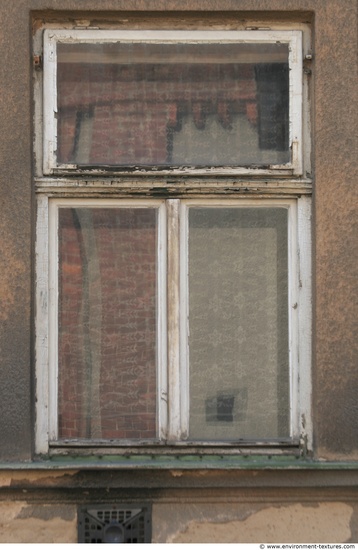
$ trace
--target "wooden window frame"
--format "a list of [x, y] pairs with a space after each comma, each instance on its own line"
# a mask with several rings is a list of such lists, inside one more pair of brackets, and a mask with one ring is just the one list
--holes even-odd
[[[36, 362], [35, 451], [37, 455], [78, 454], [125, 454], [215, 454], [264, 454], [301, 453], [312, 450], [313, 441], [311, 409], [311, 198], [310, 139], [308, 73], [303, 72], [303, 55], [311, 55], [310, 34], [305, 25], [279, 25], [265, 23], [265, 30], [162, 31], [99, 29], [41, 29], [35, 36], [36, 47], [43, 43], [43, 71], [34, 70], [35, 112], [35, 184], [37, 200], [36, 251], [36, 339], [35, 344]], [[116, 41], [120, 37], [129, 40], [153, 40], [160, 35], [160, 40], [189, 40], [200, 36], [213, 41], [246, 39], [273, 43], [280, 39], [290, 44], [290, 137], [292, 164], [265, 168], [221, 167], [202, 169], [188, 168], [150, 172], [142, 167], [135, 171], [78, 168], [74, 165], [56, 165], [56, 45], [58, 41], [79, 42]], [[289, 256], [290, 290], [289, 298], [291, 399], [291, 432], [289, 440], [284, 441], [196, 442], [183, 440], [187, 425], [185, 418], [185, 391], [176, 391], [181, 384], [185, 385], [185, 357], [187, 344], [185, 334], [186, 304], [182, 302], [184, 269], [185, 213], [188, 204], [231, 204], [238, 207], [283, 205], [289, 209]], [[158, 334], [160, 351], [159, 408], [158, 440], [141, 444], [137, 441], [117, 442], [58, 442], [56, 429], [57, 409], [56, 384], [57, 370], [57, 312], [56, 297], [58, 260], [56, 240], [56, 210], [59, 205], [90, 204], [98, 206], [163, 204], [161, 240], [166, 261], [159, 270], [162, 314]], [[166, 270], [175, 274], [167, 283]]]

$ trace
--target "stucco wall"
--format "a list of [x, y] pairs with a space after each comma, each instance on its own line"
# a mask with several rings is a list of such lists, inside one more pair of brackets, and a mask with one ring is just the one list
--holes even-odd
[[[177, 27], [194, 26], [205, 17], [222, 22], [254, 17], [312, 21], [314, 35], [313, 102], [314, 220], [314, 325], [313, 377], [314, 383], [314, 430], [317, 456], [324, 458], [357, 458], [357, 383], [356, 292], [357, 277], [356, 268], [357, 239], [356, 235], [357, 175], [356, 160], [356, 114], [354, 108], [357, 93], [355, 64], [357, 57], [356, 25], [357, 7], [353, 0], [344, 0], [338, 4], [332, 0], [258, 1], [190, 2], [180, 2], [180, 8], [174, 1], [151, 3], [151, 14], [146, 13], [148, 2], [121, 2], [112, 0], [101, 3], [101, 12], [107, 18], [129, 21], [147, 18], [150, 25], [173, 25]], [[0, 290], [2, 301], [0, 320], [2, 410], [0, 435], [2, 460], [27, 459], [31, 456], [32, 412], [31, 402], [33, 359], [33, 235], [34, 197], [32, 175], [32, 115], [31, 28], [32, 18], [39, 24], [52, 18], [62, 21], [72, 14], [64, 12], [74, 7], [71, 0], [58, 1], [20, 0], [1, 7], [2, 27], [1, 101], [1, 202], [2, 206], [0, 256], [2, 278]], [[98, 2], [81, 0], [75, 3], [78, 17], [97, 18]], [[158, 13], [165, 8], [166, 13]]]
[[[269, 19], [307, 22], [312, 25], [314, 44], [311, 95], [312, 104], [313, 216], [313, 417], [315, 458], [337, 461], [337, 468], [332, 467], [329, 485], [320, 482], [316, 471], [303, 471], [293, 477], [288, 487], [277, 489], [277, 477], [247, 471], [216, 474], [219, 484], [210, 478], [204, 492], [196, 491], [190, 478], [178, 478], [178, 486], [165, 489], [165, 476], [152, 483], [153, 473], [144, 473], [143, 491], [135, 479], [114, 471], [111, 479], [116, 483], [109, 493], [111, 499], [135, 498], [127, 492], [137, 485], [136, 499], [147, 497], [153, 504], [153, 541], [164, 542], [218, 541], [223, 542], [293, 540], [358, 541], [357, 479], [339, 468], [339, 461], [353, 461], [358, 459], [357, 290], [357, 149], [357, 4], [355, 0], [197, 0], [178, 2], [174, 0], [101, 0], [19, 0], [1, 4], [0, 120], [1, 124], [0, 147], [0, 236], [0, 392], [0, 462], [18, 464], [19, 472], [10, 476], [5, 472], [0, 485], [0, 542], [76, 542], [76, 506], [85, 499], [104, 500], [107, 494], [104, 481], [98, 493], [95, 480], [86, 493], [87, 476], [69, 487], [61, 475], [47, 473], [46, 484], [29, 487], [30, 472], [19, 470], [33, 458], [34, 331], [33, 282], [35, 204], [33, 174], [32, 28], [50, 20], [64, 21], [68, 18], [118, 20], [118, 26], [147, 19], [150, 26], [194, 27], [204, 18], [224, 24], [235, 21]], [[237, 482], [247, 479], [244, 489]]]
[[343, 472], [338, 488], [335, 473], [285, 472], [231, 472], [224, 478], [220, 471], [204, 472], [180, 472], [175, 470], [163, 472], [83, 472], [70, 470], [62, 472], [23, 472], [3, 473], [0, 477], [0, 542], [77, 542], [77, 506], [104, 502], [108, 505], [119, 503], [152, 503], [152, 542], [167, 543], [209, 542], [213, 543], [254, 542], [262, 543], [277, 542], [328, 542], [333, 543], [358, 542], [358, 505], [353, 473]]
[[[242, 503], [236, 504], [198, 504], [189, 502], [185, 504], [171, 503], [154, 504], [152, 543], [254, 543], [291, 541], [309, 543], [321, 542], [340, 543], [352, 541], [352, 533], [351, 522], [354, 511], [353, 505], [342, 502], [319, 503], [314, 505], [306, 504], [292, 504], [278, 503], [272, 506]], [[77, 510], [75, 505], [34, 505], [16, 501], [9, 504], [0, 503], [0, 543], [77, 543]]]

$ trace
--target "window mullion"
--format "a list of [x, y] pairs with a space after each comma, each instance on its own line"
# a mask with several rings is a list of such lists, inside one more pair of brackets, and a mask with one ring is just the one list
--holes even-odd
[[177, 199], [169, 199], [167, 203], [168, 245], [168, 281], [167, 285], [168, 307], [168, 318], [167, 322], [168, 330], [168, 392], [169, 414], [168, 441], [178, 441], [181, 437], [180, 383], [180, 320], [179, 301], [180, 297], [179, 286], [180, 280], [179, 257], [179, 248], [180, 244], [179, 231], [180, 226], [179, 221], [180, 201]]
[[58, 252], [58, 208], [56, 204], [50, 203], [48, 207], [49, 211], [49, 217], [48, 221], [49, 227], [49, 240], [48, 244], [49, 248], [48, 252], [49, 256], [49, 328], [49, 343], [48, 360], [49, 382], [49, 440], [52, 441], [58, 439], [58, 341], [58, 271], [59, 267]]

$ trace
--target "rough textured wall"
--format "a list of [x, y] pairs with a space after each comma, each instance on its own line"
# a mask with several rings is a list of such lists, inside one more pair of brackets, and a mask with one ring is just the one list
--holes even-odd
[[154, 531], [153, 542], [185, 543], [235, 543], [239, 542], [252, 543], [292, 541], [299, 542], [345, 542], [351, 540], [351, 530], [350, 523], [353, 513], [353, 506], [339, 502], [330, 502], [311, 505], [298, 503], [292, 504], [277, 503], [273, 506], [262, 506], [243, 504], [201, 504], [199, 514], [197, 505], [189, 504], [183, 509], [182, 505], [172, 504], [168, 514], [168, 506], [160, 505], [154, 506], [153, 521], [157, 526]]
[[[358, 458], [357, 439], [356, 302], [356, 208], [357, 200], [356, 155], [356, 120], [354, 108], [357, 91], [355, 70], [357, 41], [356, 30], [357, 5], [354, 0], [343, 0], [337, 4], [334, 0], [225, 0], [221, 2], [193, 0], [178, 3], [172, 0], [151, 2], [145, 1], [103, 0], [100, 11], [111, 13], [130, 9], [138, 19], [150, 6], [153, 22], [160, 19], [164, 25], [166, 17], [157, 13], [164, 9], [172, 13], [177, 29], [187, 24], [189, 10], [196, 12], [197, 18], [211, 10], [211, 17], [225, 19], [225, 12], [229, 12], [231, 21], [263, 13], [272, 18], [282, 16], [283, 9], [289, 21], [300, 15], [309, 18], [308, 11], [314, 13], [315, 55], [313, 66], [314, 92], [313, 140], [314, 148], [314, 247], [315, 253], [314, 308], [314, 422], [317, 458]], [[1, 356], [0, 383], [2, 390], [0, 424], [0, 446], [2, 460], [28, 460], [31, 454], [32, 410], [30, 405], [32, 354], [32, 272], [33, 244], [32, 233], [34, 208], [31, 164], [32, 153], [31, 50], [31, 11], [37, 10], [42, 18], [61, 18], [65, 10], [73, 10], [74, 0], [20, 0], [2, 5], [0, 102], [1, 130], [0, 150], [1, 154], [1, 232], [0, 255], [2, 277], [1, 288], [0, 336]], [[79, 0], [74, 4], [79, 17], [91, 16], [98, 8], [97, 0]], [[126, 12], [124, 19], [133, 17]]]
[[1, 207], [0, 226], [0, 269], [1, 273], [0, 292], [0, 386], [2, 392], [0, 410], [0, 455], [5, 460], [29, 458], [31, 437], [30, 380], [31, 348], [31, 262], [32, 246], [31, 242], [32, 220], [31, 143], [31, 114], [29, 56], [29, 20], [27, 11], [26, 24], [23, 16], [19, 17], [22, 31], [18, 32], [14, 29], [18, 15], [19, 6], [1, 5], [2, 28], [1, 33], [1, 53], [3, 60], [0, 70], [0, 113], [1, 127], [0, 150], [0, 203]]
[[[311, 505], [298, 503], [293, 504], [277, 503], [273, 506], [244, 503], [219, 504], [191, 503], [166, 503], [153, 506], [153, 520], [152, 543], [252, 543], [292, 541], [299, 543], [321, 542], [338, 543], [353, 541], [351, 522], [354, 511], [353, 505], [342, 502], [330, 502]], [[0, 543], [77, 543], [77, 507], [72, 504], [47, 504], [37, 505], [16, 501], [11, 503], [0, 503]]]
[[0, 528], [0, 542], [5, 543], [77, 543], [77, 529], [76, 506], [44, 505], [38, 506], [16, 501], [11, 503], [0, 503], [0, 511], [1, 515]]
[[[2, 62], [0, 68], [0, 208], [0, 301], [0, 461], [26, 462], [31, 459], [33, 415], [31, 404], [33, 358], [32, 289], [34, 199], [32, 175], [31, 16], [37, 17], [37, 26], [44, 20], [69, 18], [74, 7], [79, 18], [96, 18], [99, 7], [109, 21], [123, 11], [121, 19], [138, 22], [145, 16], [153, 27], [167, 25], [168, 17], [175, 28], [183, 28], [189, 23], [193, 29], [204, 16], [211, 21], [241, 21], [254, 18], [312, 21], [315, 47], [312, 68], [314, 191], [314, 354], [313, 358], [315, 455], [318, 459], [358, 459], [356, 286], [357, 282], [357, 161], [357, 121], [356, 117], [357, 79], [355, 64], [357, 60], [357, 5], [355, 0], [248, 0], [155, 0], [101, 0], [63, 0], [18, 0], [12, 3], [3, 2], [0, 9], [2, 24], [0, 39]], [[357, 481], [346, 471], [331, 472], [330, 486], [320, 489], [319, 471], [298, 471], [282, 490], [277, 487], [292, 473], [286, 469], [273, 474], [254, 471], [211, 472], [202, 471], [192, 476], [175, 473], [176, 489], [166, 489], [166, 477], [144, 470], [127, 477], [120, 471], [81, 473], [74, 482], [70, 474], [15, 472], [12, 477], [3, 472], [0, 477], [0, 542], [75, 542], [77, 538], [77, 503], [122, 499], [146, 499], [153, 502], [153, 542], [191, 542], [198, 541], [243, 542], [284, 540], [346, 542], [358, 542]], [[201, 482], [206, 479], [206, 489], [201, 492]]]
[[63, 471], [30, 471], [4, 472], [0, 474], [0, 542], [77, 542], [77, 508], [104, 503], [108, 506], [119, 504], [139, 507], [144, 503], [152, 503], [152, 542], [169, 542], [347, 542], [358, 542], [358, 510], [356, 472], [344, 471], [338, 480], [334, 471], [230, 471], [224, 476], [220, 470], [194, 472], [174, 470], [169, 471], [129, 470], [120, 472], [110, 471], [86, 471], [67, 470]]
[[314, 100], [315, 110], [313, 139], [315, 159], [314, 206], [315, 212], [313, 224], [314, 237], [315, 303], [314, 333], [315, 339], [315, 383], [314, 404], [316, 420], [315, 427], [318, 455], [324, 458], [358, 458], [358, 352], [357, 344], [358, 338], [357, 324], [358, 238], [357, 104], [357, 23], [353, 24], [357, 16], [357, 3], [349, 1], [337, 4], [325, 1], [326, 9], [318, 10], [315, 24], [316, 50]]

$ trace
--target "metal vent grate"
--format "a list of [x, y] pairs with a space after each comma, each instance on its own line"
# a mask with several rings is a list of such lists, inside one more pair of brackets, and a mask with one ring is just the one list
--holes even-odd
[[147, 543], [151, 542], [151, 505], [128, 504], [124, 505], [112, 504], [114, 505], [91, 505], [79, 508], [78, 513], [78, 543]]

